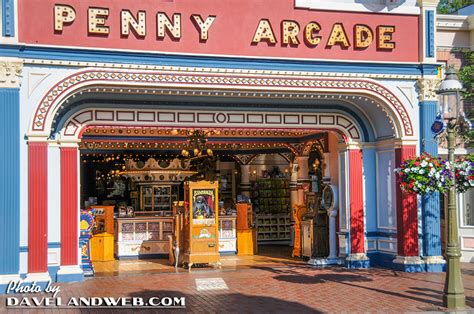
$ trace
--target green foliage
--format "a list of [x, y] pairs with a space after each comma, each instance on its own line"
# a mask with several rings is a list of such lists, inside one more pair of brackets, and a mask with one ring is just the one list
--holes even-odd
[[441, 0], [438, 6], [438, 13], [443, 14], [449, 14], [454, 12], [463, 7], [473, 4], [473, 0]]
[[[462, 83], [465, 90], [463, 93], [463, 98], [465, 106], [465, 112], [468, 118], [472, 121], [474, 120], [474, 114], [473, 110], [474, 102], [474, 94], [473, 89], [474, 81], [474, 51], [467, 50], [463, 52], [463, 58], [464, 60], [463, 65], [459, 71], [458, 75], [460, 80]], [[468, 136], [469, 142], [468, 140], [467, 146], [474, 149], [474, 130], [469, 132]]]
[[459, 78], [463, 85], [466, 90], [463, 95], [464, 100], [471, 103], [474, 99], [473, 89], [474, 69], [474, 52], [469, 50], [470, 51], [464, 51], [464, 63], [459, 72]]

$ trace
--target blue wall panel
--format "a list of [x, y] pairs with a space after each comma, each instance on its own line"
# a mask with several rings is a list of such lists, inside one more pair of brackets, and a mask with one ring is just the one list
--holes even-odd
[[14, 1], [12, 0], [2, 0], [2, 35], [5, 37], [14, 37], [15, 35], [15, 22]]
[[[422, 197], [422, 207], [423, 247], [422, 246], [424, 256], [441, 256], [441, 237], [440, 214], [440, 198], [439, 193], [436, 192]], [[420, 103], [421, 152], [426, 152], [434, 156], [438, 156], [438, 143], [431, 130], [431, 127], [438, 113], [438, 103], [435, 101], [425, 101]]]
[[20, 235], [20, 209], [19, 201], [20, 184], [19, 180], [20, 176], [20, 136], [19, 125], [20, 121], [19, 114], [19, 89], [14, 89], [0, 88], [0, 185], [0, 275], [5, 274], [19, 274]]

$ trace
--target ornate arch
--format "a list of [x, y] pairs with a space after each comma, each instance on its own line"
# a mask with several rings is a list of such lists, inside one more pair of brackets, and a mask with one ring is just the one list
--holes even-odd
[[173, 128], [185, 126], [191, 128], [231, 128], [245, 130], [250, 133], [252, 129], [262, 128], [280, 130], [288, 129], [299, 130], [308, 130], [335, 131], [346, 141], [359, 142], [364, 141], [363, 133], [358, 124], [349, 117], [339, 113], [326, 113], [270, 112], [263, 111], [257, 112], [214, 110], [203, 110], [197, 111], [189, 109], [185, 110], [143, 109], [92, 108], [86, 108], [74, 113], [70, 116], [65, 121], [60, 133], [61, 139], [74, 141], [80, 139], [84, 130], [90, 126], [123, 126]]
[[[79, 93], [90, 92], [105, 92], [110, 89], [118, 89], [126, 93], [139, 93], [148, 91], [154, 94], [172, 94], [188, 96], [253, 97], [297, 98], [301, 99], [310, 98], [318, 99], [317, 93], [341, 93], [363, 95], [371, 98], [381, 105], [390, 110], [400, 136], [413, 136], [414, 132], [412, 123], [406, 109], [398, 98], [390, 91], [375, 81], [367, 79], [357, 79], [329, 78], [302, 76], [288, 76], [281, 74], [258, 75], [242, 73], [226, 73], [221, 68], [216, 73], [192, 72], [184, 70], [170, 71], [152, 71], [101, 69], [86, 69], [67, 77], [53, 86], [44, 96], [40, 102], [30, 124], [29, 135], [49, 136], [55, 115], [63, 104], [67, 106], [68, 101]], [[141, 90], [146, 87], [146, 91]]]

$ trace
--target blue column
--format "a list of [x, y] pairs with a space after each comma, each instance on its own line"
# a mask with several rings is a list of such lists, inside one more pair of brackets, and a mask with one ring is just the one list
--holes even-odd
[[3, 275], [13, 275], [19, 273], [20, 237], [20, 205], [19, 201], [20, 195], [20, 132], [19, 88], [0, 88], [0, 175], [0, 246], [1, 250], [0, 257], [0, 277]]
[[[422, 201], [423, 249], [423, 256], [426, 260], [428, 256], [426, 267], [427, 267], [427, 271], [442, 271], [445, 265], [436, 262], [442, 262], [442, 258], [430, 262], [429, 257], [438, 257], [442, 256], [441, 247], [440, 205], [440, 196], [438, 192], [422, 197]], [[421, 152], [426, 152], [433, 156], [438, 156], [438, 143], [431, 130], [431, 127], [438, 113], [438, 101], [420, 101]]]

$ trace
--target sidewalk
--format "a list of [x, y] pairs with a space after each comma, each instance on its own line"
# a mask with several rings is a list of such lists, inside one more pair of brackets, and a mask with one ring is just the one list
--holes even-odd
[[[88, 279], [82, 283], [61, 284], [61, 296], [63, 300], [73, 296], [143, 297], [182, 296], [186, 297], [186, 311], [195, 312], [244, 313], [317, 312], [389, 312], [394, 313], [428, 311], [442, 311], [442, 293], [445, 273], [406, 273], [383, 269], [374, 268], [366, 270], [350, 270], [338, 267], [322, 269], [291, 265], [286, 266], [279, 264], [247, 267], [242, 269], [222, 270], [197, 269], [189, 272], [132, 275]], [[467, 303], [470, 307], [474, 307], [474, 264], [463, 264], [463, 277]], [[216, 285], [212, 291], [197, 291], [197, 279], [222, 279], [226, 284]], [[126, 310], [108, 310], [114, 313], [130, 313]], [[98, 310], [82, 310], [83, 313], [98, 313]], [[20, 313], [20, 310], [8, 310], [9, 313]], [[81, 310], [69, 310], [68, 313], [77, 313]], [[5, 301], [3, 296], [1, 302], [4, 310]], [[43, 313], [53, 313], [49, 309]], [[176, 313], [181, 310], [169, 310]]]

